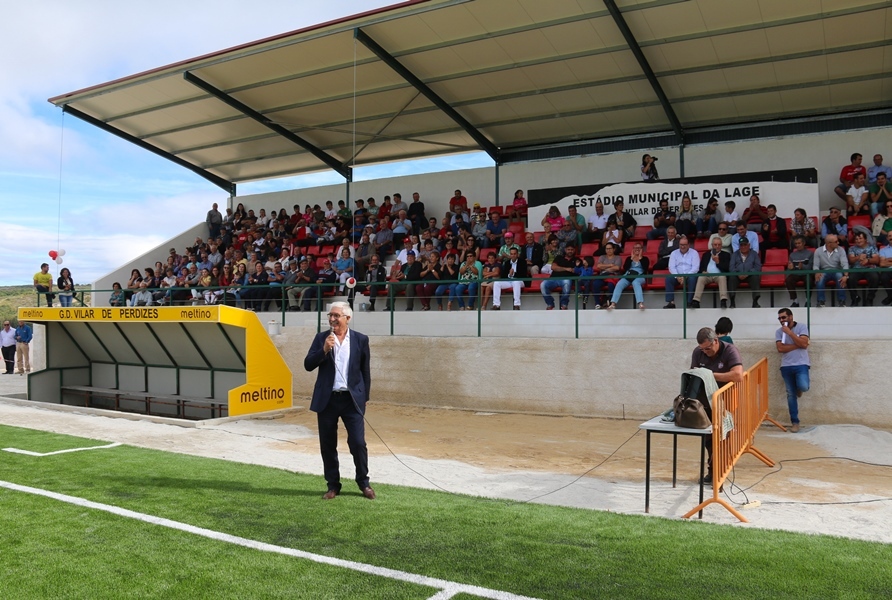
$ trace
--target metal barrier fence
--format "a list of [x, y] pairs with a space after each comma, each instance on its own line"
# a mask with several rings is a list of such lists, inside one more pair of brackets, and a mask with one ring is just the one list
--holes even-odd
[[754, 446], [755, 435], [764, 420], [768, 420], [783, 429], [779, 424], [767, 418], [768, 404], [768, 358], [763, 358], [744, 373], [743, 381], [724, 385], [712, 395], [712, 458], [713, 494], [682, 517], [689, 518], [711, 504], [716, 503], [724, 507], [743, 523], [749, 521], [720, 496], [723, 484], [742, 455], [748, 452], [770, 467], [774, 466], [774, 462]]
[[[812, 270], [780, 271], [763, 271], [759, 273], [762, 278], [773, 278], [760, 289], [770, 295], [770, 305], [775, 307], [774, 292], [788, 293], [783, 281], [788, 274], [806, 275], [803, 288], [799, 288], [804, 294], [805, 323], [811, 329], [811, 311], [815, 288], [813, 275], [825, 272]], [[579, 311], [582, 307], [582, 292], [578, 283], [607, 279], [617, 279], [616, 275], [602, 275], [583, 277], [573, 276], [559, 278], [571, 280], [571, 303], [569, 308], [575, 312], [575, 338], [579, 338]], [[714, 274], [698, 273], [671, 276], [684, 278], [686, 283], [675, 291], [681, 295], [682, 330], [679, 337], [687, 339], [687, 325], [690, 309], [687, 299], [688, 291], [693, 290], [698, 277], [710, 277]], [[287, 291], [292, 286], [282, 285], [268, 286], [242, 286], [239, 290], [262, 289], [274, 291], [268, 299], [277, 303], [283, 326], [289, 316]], [[341, 283], [308, 284], [304, 286], [313, 289], [313, 299], [333, 297]], [[151, 292], [187, 292], [191, 295], [192, 290], [200, 291], [202, 304], [204, 291], [222, 290], [225, 299], [227, 290], [234, 289], [231, 285], [219, 287], [185, 288], [152, 288]], [[657, 283], [657, 288], [653, 287], [653, 280], [666, 280], [667, 273], [636, 276], [645, 280], [645, 292], [663, 294], [663, 287]], [[390, 282], [377, 284], [387, 291], [377, 297], [392, 304], [395, 298]], [[477, 337], [482, 337], [480, 291], [478, 287], [476, 307], [477, 317]], [[318, 302], [315, 312], [317, 316], [317, 332], [328, 325], [323, 320], [322, 302]], [[857, 273], [877, 273], [881, 269], [849, 269], [850, 280], [858, 280]], [[426, 284], [432, 281], [403, 281], [399, 282], [400, 286]], [[390, 335], [395, 335], [395, 316], [393, 310], [390, 314]], [[544, 281], [547, 278], [530, 277], [517, 279], [525, 282]], [[106, 293], [114, 290], [92, 290], [91, 294], [91, 305], [95, 305], [92, 300], [98, 293]], [[37, 307], [41, 306], [45, 293], [37, 291]], [[724, 276], [753, 275], [753, 273], [725, 273]], [[458, 283], [458, 280], [436, 280], [440, 284]], [[369, 284], [359, 281], [357, 290], [367, 288]], [[243, 304], [243, 300], [237, 298], [235, 302], [225, 301], [231, 305]], [[836, 290], [828, 289], [832, 301]], [[781, 302], [776, 306], [788, 306], [790, 302]], [[79, 292], [81, 302], [83, 302], [83, 292]], [[628, 288], [623, 294], [632, 294]], [[530, 291], [524, 291], [524, 295], [531, 295]], [[713, 292], [711, 286], [705, 292]], [[192, 303], [191, 298], [183, 304]], [[741, 291], [751, 291], [745, 287]], [[883, 288], [873, 288], [877, 291]]]

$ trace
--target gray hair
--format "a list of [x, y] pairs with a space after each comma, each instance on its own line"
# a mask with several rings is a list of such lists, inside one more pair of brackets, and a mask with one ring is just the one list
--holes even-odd
[[702, 344], [707, 341], [711, 342], [715, 341], [719, 337], [716, 333], [712, 328], [708, 327], [704, 327], [699, 330], [697, 334], [697, 343]]
[[342, 313], [350, 320], [352, 319], [353, 313], [352, 309], [347, 302], [341, 301], [336, 301], [331, 304], [331, 308], [340, 308]]

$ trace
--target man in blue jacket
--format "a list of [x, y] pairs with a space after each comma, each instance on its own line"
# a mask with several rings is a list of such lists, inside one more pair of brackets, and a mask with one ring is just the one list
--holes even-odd
[[24, 320], [20, 320], [15, 330], [16, 352], [16, 372], [21, 375], [31, 372], [30, 359], [30, 352], [29, 345], [33, 337], [33, 330], [31, 325]]
[[349, 322], [352, 318], [352, 310], [346, 302], [333, 302], [328, 314], [330, 330], [321, 332], [315, 336], [304, 362], [307, 372], [319, 368], [310, 408], [317, 416], [321, 451], [328, 490], [322, 497], [327, 500], [334, 499], [341, 490], [337, 443], [338, 419], [343, 420], [347, 433], [347, 442], [356, 470], [355, 480], [364, 497], [375, 500], [375, 491], [369, 486], [368, 457], [364, 428], [364, 415], [370, 392], [370, 354], [368, 336], [349, 329]]

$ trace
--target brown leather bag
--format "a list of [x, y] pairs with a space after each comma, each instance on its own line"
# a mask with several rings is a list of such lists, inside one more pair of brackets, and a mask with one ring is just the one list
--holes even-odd
[[702, 429], [711, 427], [711, 422], [707, 415], [701, 402], [695, 398], [688, 398], [682, 395], [675, 397], [673, 404], [675, 419], [675, 425], [679, 427], [694, 429]]

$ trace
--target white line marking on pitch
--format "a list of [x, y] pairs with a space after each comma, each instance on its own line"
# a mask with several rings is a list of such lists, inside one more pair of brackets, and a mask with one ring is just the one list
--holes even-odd
[[281, 554], [369, 574], [443, 590], [432, 598], [438, 600], [449, 598], [460, 592], [492, 600], [539, 600], [534, 598], [502, 591], [455, 582], [357, 562], [340, 559], [252, 540], [118, 507], [41, 489], [0, 481], [0, 488], [42, 496], [78, 506], [106, 512], [120, 516], [189, 533], [207, 538], [261, 551]]
[[4, 448], [3, 451], [37, 457], [44, 457], [48, 456], [81, 451], [103, 449], [112, 448], [123, 445], [120, 443], [113, 443], [103, 446], [87, 447], [68, 449], [45, 453], [41, 453], [15, 448]]

